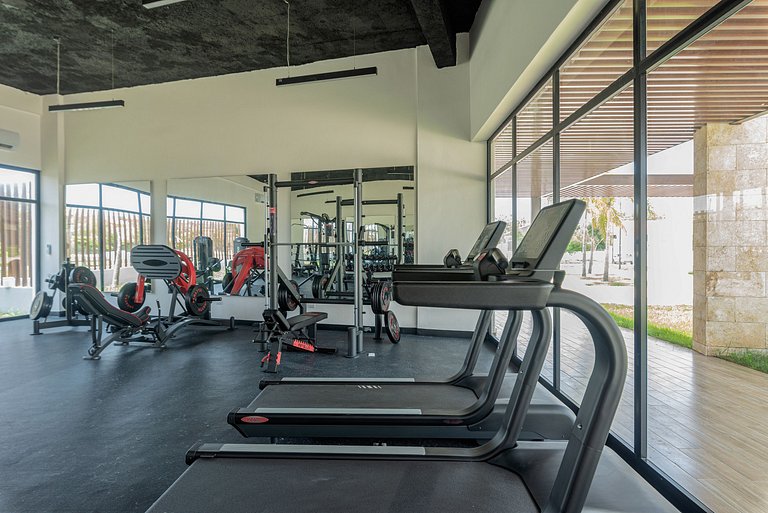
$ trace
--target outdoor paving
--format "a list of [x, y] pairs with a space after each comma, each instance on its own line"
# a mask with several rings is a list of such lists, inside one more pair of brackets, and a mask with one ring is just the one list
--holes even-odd
[[[648, 460], [689, 491], [716, 513], [765, 513], [768, 509], [768, 375], [713, 357], [707, 357], [695, 352], [657, 339], [648, 338]], [[584, 325], [573, 315], [562, 312], [561, 391], [580, 403], [592, 365], [594, 353], [589, 335]], [[633, 333], [622, 329], [627, 346], [629, 369], [623, 395], [613, 426], [613, 433], [631, 444], [633, 437]], [[530, 327], [527, 317], [521, 334], [520, 355], [524, 354]], [[550, 379], [553, 373], [551, 351], [542, 374]], [[505, 317], [496, 314], [496, 328], [500, 331]]]

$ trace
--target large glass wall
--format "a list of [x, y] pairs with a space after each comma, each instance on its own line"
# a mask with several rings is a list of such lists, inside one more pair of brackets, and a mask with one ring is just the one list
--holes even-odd
[[5, 168], [0, 165], [0, 319], [26, 315], [37, 285], [36, 280], [37, 246], [37, 173]]
[[[762, 443], [768, 385], [768, 166], [768, 0], [739, 1], [613, 0], [490, 139], [490, 217], [512, 221], [518, 238], [540, 205], [557, 199], [582, 198], [588, 208], [561, 264], [567, 274], [565, 286], [580, 291], [605, 306], [620, 326], [628, 348], [629, 372], [609, 443], [644, 473], [667, 481], [661, 490], [684, 511], [767, 512], [768, 498], [760, 481], [768, 471], [768, 451]], [[541, 377], [564, 401], [578, 407], [594, 357], [587, 331], [577, 318], [558, 311], [554, 352]], [[530, 175], [537, 158], [541, 175]]]
[[66, 186], [66, 211], [65, 220], [67, 256], [73, 264], [90, 268], [95, 274], [98, 286], [104, 291], [118, 291], [123, 284], [136, 280], [136, 273], [130, 263], [130, 251], [135, 245], [148, 243], [150, 238], [150, 199], [148, 183], [127, 185], [110, 183], [106, 184], [93, 183], [89, 184], [74, 184]]

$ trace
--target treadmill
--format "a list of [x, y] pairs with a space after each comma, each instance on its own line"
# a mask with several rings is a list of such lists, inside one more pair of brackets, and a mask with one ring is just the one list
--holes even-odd
[[[484, 310], [480, 315], [477, 328], [460, 372], [447, 380], [422, 380], [411, 378], [284, 378], [274, 381], [262, 380], [260, 393], [248, 406], [231, 411], [227, 421], [245, 437], [361, 438], [456, 439], [490, 439], [498, 430], [517, 375], [507, 373], [521, 324], [522, 313], [510, 311], [487, 377], [473, 373], [492, 315], [492, 310]], [[509, 263], [500, 250], [483, 251], [475, 258], [472, 271], [477, 279], [487, 279], [508, 271], [521, 277], [540, 276], [550, 281], [583, 212], [585, 204], [577, 200], [570, 200], [541, 210]], [[543, 388], [539, 388], [524, 424], [522, 439], [566, 439], [575, 419], [574, 413]], [[551, 336], [551, 319], [547, 310], [531, 311], [533, 323], [532, 343]], [[396, 274], [396, 284], [417, 284], [425, 281]], [[544, 240], [539, 252], [531, 256], [527, 249], [531, 241]], [[454, 281], [439, 271], [443, 283], [465, 283], [464, 278]], [[550, 227], [552, 216], [558, 216], [554, 228]]]
[[[567, 441], [523, 442], [517, 438], [548, 351], [549, 338], [540, 338], [526, 352], [499, 432], [485, 444], [473, 448], [230, 444], [196, 444], [186, 453], [189, 467], [149, 509], [149, 513], [189, 513], [221, 511], [236, 513], [297, 513], [322, 511], [386, 513], [465, 511], [512, 511], [518, 513], [577, 513], [585, 510], [622, 513], [670, 512], [677, 511], [604, 445], [617, 408], [627, 371], [627, 353], [622, 334], [610, 316], [600, 305], [581, 294], [561, 288], [564, 273], [558, 270], [551, 281], [538, 278], [535, 271], [527, 278], [514, 273], [486, 281], [460, 282], [394, 282], [395, 298], [404, 305], [493, 310], [540, 311], [550, 306], [566, 309], [578, 316], [588, 328], [595, 348], [595, 362], [577, 419]], [[539, 237], [530, 241], [526, 251], [541, 251], [544, 244]], [[548, 223], [555, 223], [562, 208], [548, 212]]]

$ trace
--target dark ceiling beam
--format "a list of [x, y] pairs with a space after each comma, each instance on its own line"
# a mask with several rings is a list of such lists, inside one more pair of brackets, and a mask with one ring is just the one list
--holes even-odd
[[444, 0], [410, 0], [423, 34], [429, 46], [437, 67], [441, 68], [456, 65], [456, 35], [450, 23], [446, 6]]

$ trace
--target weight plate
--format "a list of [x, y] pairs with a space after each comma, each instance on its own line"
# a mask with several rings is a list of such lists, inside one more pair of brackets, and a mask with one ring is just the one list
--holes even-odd
[[73, 299], [72, 302], [72, 306], [74, 310], [75, 310], [82, 315], [86, 316], [90, 313], [84, 309], [78, 302], [77, 300]]
[[394, 344], [399, 343], [401, 336], [399, 323], [393, 311], [388, 311], [385, 315], [385, 327], [387, 335], [390, 341]]
[[325, 286], [328, 281], [328, 277], [324, 275], [317, 275], [313, 278], [312, 285], [312, 294], [314, 298], [321, 298], [325, 297]]
[[90, 285], [95, 287], [97, 282], [94, 274], [89, 268], [82, 266], [78, 266], [73, 268], [70, 274], [69, 279], [69, 283], [77, 283]]
[[210, 310], [210, 302], [206, 300], [210, 298], [208, 290], [205, 286], [197, 284], [191, 287], [185, 296], [185, 300], [187, 308], [190, 314], [194, 316], [201, 317], [205, 315]]
[[137, 311], [143, 306], [144, 297], [140, 303], [137, 303], [135, 299], [137, 287], [137, 282], [130, 282], [123, 285], [118, 292], [117, 301], [117, 305], [121, 310], [132, 313]]
[[296, 309], [298, 305], [298, 303], [290, 292], [288, 288], [284, 284], [280, 284], [278, 291], [278, 304], [281, 310], [292, 311]]
[[392, 294], [391, 283], [387, 281], [381, 281], [378, 290], [379, 306], [383, 313], [388, 312], [390, 307], [391, 298]]
[[65, 293], [65, 278], [66, 272], [63, 268], [58, 274], [52, 275], [49, 279], [49, 288], [53, 290], [57, 289]]
[[380, 297], [379, 292], [380, 286], [380, 282], [374, 282], [370, 288], [370, 300], [372, 312], [375, 314], [382, 314], [383, 312], [380, 305]]
[[40, 291], [35, 296], [31, 305], [29, 315], [31, 320], [35, 320], [46, 317], [50, 314], [53, 302], [53, 296], [49, 296], [46, 292]]

